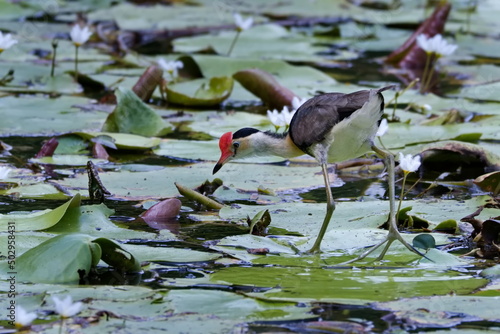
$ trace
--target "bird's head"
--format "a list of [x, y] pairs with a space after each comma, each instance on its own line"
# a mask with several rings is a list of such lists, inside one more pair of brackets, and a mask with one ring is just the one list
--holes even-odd
[[244, 128], [239, 130], [234, 133], [228, 132], [222, 135], [219, 141], [219, 145], [221, 153], [220, 159], [218, 161], [213, 170], [213, 174], [217, 173], [222, 167], [226, 163], [233, 159], [243, 157], [249, 155], [253, 152], [251, 143], [250, 142], [250, 136], [255, 133], [260, 132], [259, 130], [251, 128]]

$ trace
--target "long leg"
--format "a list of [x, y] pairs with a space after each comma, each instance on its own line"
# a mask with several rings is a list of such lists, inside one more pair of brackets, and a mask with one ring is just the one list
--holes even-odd
[[385, 159], [386, 166], [388, 171], [388, 182], [390, 206], [389, 221], [389, 231], [387, 237], [383, 240], [356, 258], [344, 263], [349, 263], [363, 259], [385, 243], [387, 243], [381, 253], [377, 258], [376, 261], [381, 260], [385, 255], [390, 246], [394, 241], [398, 240], [407, 248], [411, 251], [421, 256], [425, 256], [405, 241], [399, 232], [397, 227], [396, 218], [395, 191], [395, 170], [394, 156], [388, 152], [384, 151], [373, 145], [372, 146], [372, 150]]
[[308, 253], [316, 253], [320, 251], [320, 247], [321, 243], [330, 221], [333, 213], [335, 209], [335, 203], [331, 191], [328, 173], [327, 164], [323, 163], [321, 165], [324, 178], [325, 185], [327, 198], [327, 209], [325, 217], [322, 226], [314, 244]]

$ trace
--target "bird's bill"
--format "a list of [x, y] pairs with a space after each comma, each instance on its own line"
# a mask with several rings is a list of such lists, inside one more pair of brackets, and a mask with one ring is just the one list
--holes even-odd
[[217, 173], [222, 167], [224, 164], [230, 160], [233, 154], [231, 151], [227, 151], [222, 153], [220, 158], [218, 162], [216, 164], [213, 170], [213, 174]]

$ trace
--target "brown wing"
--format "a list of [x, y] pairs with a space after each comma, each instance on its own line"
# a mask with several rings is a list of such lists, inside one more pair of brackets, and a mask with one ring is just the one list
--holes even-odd
[[[317, 96], [307, 101], [298, 109], [293, 118], [290, 125], [290, 137], [295, 144], [306, 153], [311, 153], [307, 151], [311, 145], [323, 141], [334, 125], [346, 118], [359, 109], [367, 102], [370, 97], [370, 90], [362, 90], [350, 94], [336, 93], [328, 93]], [[389, 86], [377, 90], [378, 93], [393, 86]], [[383, 104], [381, 107], [381, 117], [383, 112]]]

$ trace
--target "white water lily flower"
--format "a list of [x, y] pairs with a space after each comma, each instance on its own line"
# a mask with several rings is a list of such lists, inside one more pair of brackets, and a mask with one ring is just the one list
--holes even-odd
[[18, 42], [16, 39], [13, 39], [11, 34], [6, 34], [4, 35], [0, 30], [0, 53], [1, 53], [5, 50], [11, 47]]
[[178, 76], [178, 69], [184, 68], [183, 67], [183, 63], [180, 61], [168, 61], [164, 60], [166, 59], [160, 58], [157, 62], [160, 67], [171, 75], [172, 79]]
[[56, 312], [64, 318], [68, 318], [73, 316], [79, 313], [81, 310], [83, 304], [80, 302], [73, 303], [72, 298], [72, 297], [68, 295], [64, 300], [61, 300], [53, 295], [52, 299], [55, 305]]
[[297, 110], [294, 110], [290, 111], [287, 106], [284, 106], [281, 112], [282, 116], [286, 126], [289, 126], [294, 115], [296, 111]]
[[376, 133], [376, 136], [380, 137], [384, 135], [387, 131], [389, 127], [388, 128], [388, 123], [387, 119], [383, 118]]
[[302, 99], [296, 96], [294, 96], [294, 98], [292, 100], [292, 105], [293, 109], [297, 110], [297, 109], [309, 99], [306, 98]]
[[434, 53], [439, 56], [447, 56], [453, 53], [458, 47], [457, 45], [448, 43], [442, 36], [441, 34], [438, 34], [433, 37], [429, 38], [423, 34], [419, 34], [416, 39], [418, 46], [428, 53]]
[[15, 321], [15, 322], [16, 327], [24, 327], [30, 325], [34, 319], [35, 320], [37, 318], [37, 314], [34, 312], [28, 312], [21, 306], [16, 306]]
[[80, 25], [76, 24], [72, 27], [70, 34], [71, 40], [72, 40], [74, 45], [78, 47], [82, 45], [87, 42], [90, 37], [93, 33], [90, 30], [88, 26], [84, 26], [83, 29]]
[[0, 166], [0, 181], [1, 179], [5, 179], [9, 176], [8, 175], [12, 169], [8, 167]]
[[281, 127], [286, 125], [286, 123], [282, 113], [281, 114], [278, 110], [274, 109], [275, 110], [267, 110], [267, 115], [272, 124], [276, 127]]
[[417, 171], [421, 164], [420, 157], [418, 155], [414, 157], [410, 154], [404, 156], [402, 152], [399, 152], [399, 156], [400, 166], [403, 171], [407, 173]]
[[242, 31], [249, 29], [253, 24], [253, 19], [254, 18], [250, 17], [245, 20], [243, 20], [242, 16], [238, 13], [234, 13], [233, 15], [235, 23], [237, 27], [237, 30], [241, 32]]

